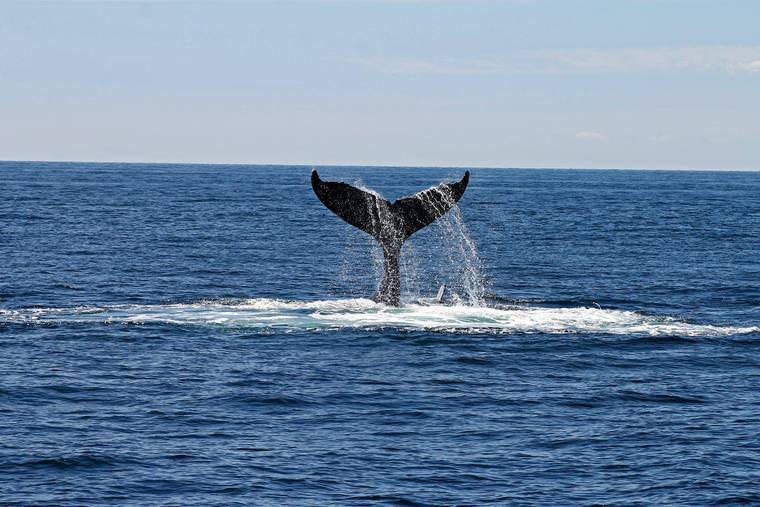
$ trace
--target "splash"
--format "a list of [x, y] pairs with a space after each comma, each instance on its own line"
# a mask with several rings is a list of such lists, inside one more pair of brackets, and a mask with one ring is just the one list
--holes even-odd
[[451, 306], [416, 303], [397, 308], [379, 304], [367, 299], [346, 299], [315, 301], [294, 301], [260, 298], [247, 300], [207, 301], [161, 305], [123, 305], [58, 308], [0, 309], [0, 323], [31, 324], [29, 325], [79, 323], [102, 324], [169, 324], [187, 326], [218, 326], [239, 329], [289, 332], [355, 329], [368, 330], [389, 329], [455, 333], [517, 334], [534, 333], [556, 333], [666, 336], [723, 336], [760, 332], [758, 326], [721, 326], [690, 323], [674, 317], [645, 315], [637, 312], [586, 307], [562, 308], [502, 306], [480, 307], [461, 305]]
[[[444, 192], [438, 187], [432, 187], [416, 194], [429, 209], [439, 210], [443, 215], [430, 225], [416, 233], [403, 244], [399, 261], [403, 301], [409, 302], [434, 293], [441, 284], [446, 284], [453, 302], [483, 307], [485, 290], [482, 263], [478, 255], [476, 246], [467, 228], [460, 209], [450, 195]], [[392, 228], [392, 217], [387, 207], [377, 205], [386, 199], [378, 192], [365, 186], [362, 182], [357, 182], [356, 187], [375, 196], [377, 200], [367, 201], [374, 228], [379, 230]], [[374, 276], [378, 286], [383, 275], [385, 258], [382, 247], [373, 240], [370, 245]], [[347, 272], [343, 269], [343, 277]]]
[[454, 291], [454, 296], [465, 303], [474, 306], [483, 306], [485, 293], [484, 278], [482, 272], [482, 262], [478, 255], [476, 246], [470, 235], [458, 206], [454, 205], [438, 222], [438, 226], [432, 231], [437, 232], [442, 253], [446, 261], [445, 268], [455, 276], [448, 282]]
[[[402, 251], [403, 275], [408, 297], [414, 299], [437, 289], [438, 285], [445, 284], [449, 287], [452, 299], [456, 302], [472, 306], [483, 306], [485, 291], [481, 260], [478, 255], [476, 246], [468, 230], [459, 207], [450, 197], [435, 186], [417, 194], [427, 206], [433, 209], [441, 209], [444, 213], [437, 221], [413, 236], [405, 245]], [[435, 281], [425, 288], [425, 279]]]

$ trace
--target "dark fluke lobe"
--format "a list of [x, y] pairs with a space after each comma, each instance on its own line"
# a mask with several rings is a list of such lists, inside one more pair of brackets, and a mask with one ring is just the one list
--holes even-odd
[[401, 248], [405, 240], [413, 234], [438, 219], [457, 203], [464, 193], [469, 180], [469, 170], [457, 183], [442, 183], [408, 197], [401, 198], [392, 203], [376, 194], [352, 186], [342, 182], [322, 181], [315, 169], [311, 176], [313, 190], [323, 204], [346, 222], [369, 234], [379, 241], [384, 251], [384, 275], [374, 300], [396, 306], [400, 305], [400, 280], [398, 262]]

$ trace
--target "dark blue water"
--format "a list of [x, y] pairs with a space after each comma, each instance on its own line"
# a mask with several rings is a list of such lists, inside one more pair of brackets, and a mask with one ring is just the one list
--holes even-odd
[[[392, 309], [367, 301], [377, 281], [377, 253], [368, 237], [337, 219], [312, 195], [307, 167], [144, 165], [4, 162], [0, 172], [0, 505], [424, 505], [759, 504], [760, 488], [760, 173], [543, 170], [474, 170], [458, 213], [423, 231], [404, 249], [404, 308]], [[325, 168], [321, 177], [363, 183], [394, 199], [463, 173], [459, 169]], [[426, 303], [441, 282], [450, 285], [445, 306]]]

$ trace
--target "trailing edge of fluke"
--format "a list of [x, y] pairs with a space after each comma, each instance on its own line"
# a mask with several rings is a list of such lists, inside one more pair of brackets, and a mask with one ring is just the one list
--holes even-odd
[[384, 254], [384, 274], [374, 300], [389, 305], [398, 306], [400, 302], [400, 289], [399, 258], [402, 245], [411, 235], [438, 219], [457, 203], [464, 193], [469, 181], [469, 170], [459, 182], [439, 184], [408, 197], [401, 198], [392, 203], [376, 194], [363, 190], [342, 182], [322, 181], [315, 169], [311, 175], [312, 187], [319, 200], [330, 210], [346, 222], [371, 235], [381, 244]]

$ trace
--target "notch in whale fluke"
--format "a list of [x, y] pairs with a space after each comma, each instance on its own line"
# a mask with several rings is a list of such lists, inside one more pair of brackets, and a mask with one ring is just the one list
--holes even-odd
[[330, 210], [348, 223], [369, 234], [379, 241], [383, 248], [385, 259], [385, 272], [374, 300], [396, 306], [400, 303], [400, 279], [398, 267], [398, 259], [402, 245], [410, 236], [442, 216], [459, 201], [465, 191], [469, 181], [469, 170], [459, 182], [439, 184], [410, 196], [401, 198], [392, 203], [374, 193], [359, 189], [343, 182], [323, 181], [315, 169], [311, 175], [312, 187], [319, 200]]

